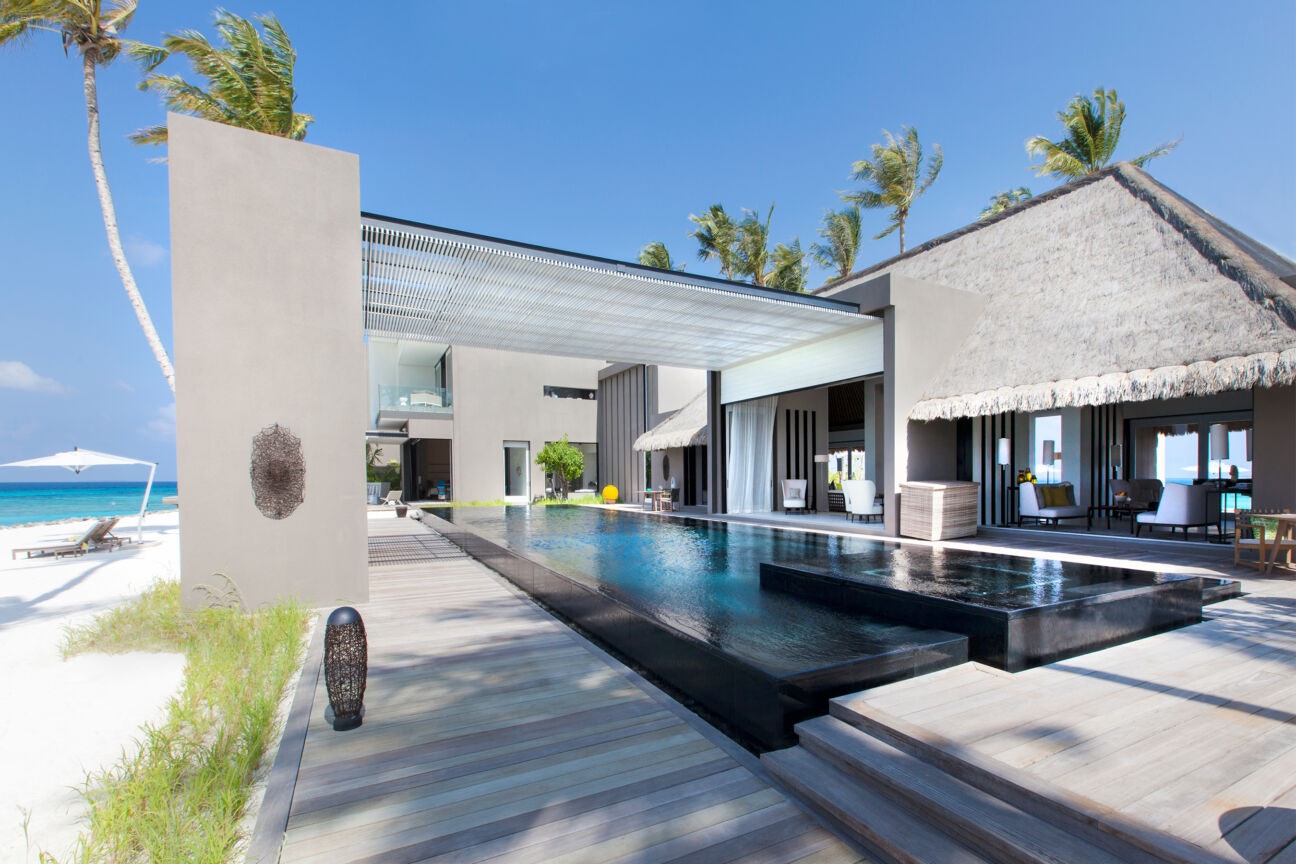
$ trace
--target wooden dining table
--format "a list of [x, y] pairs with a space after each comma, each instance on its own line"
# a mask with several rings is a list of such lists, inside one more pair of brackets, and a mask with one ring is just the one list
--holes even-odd
[[1296, 542], [1296, 513], [1278, 513], [1274, 514], [1263, 514], [1262, 518], [1275, 520], [1275, 528], [1272, 547], [1269, 553], [1269, 558], [1265, 566], [1265, 573], [1269, 575], [1277, 562], [1278, 556], [1284, 548], [1284, 540], [1287, 544], [1286, 548], [1290, 549], [1292, 544]]

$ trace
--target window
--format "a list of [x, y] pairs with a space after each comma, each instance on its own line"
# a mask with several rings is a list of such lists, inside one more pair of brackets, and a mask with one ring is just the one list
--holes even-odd
[[1062, 476], [1062, 428], [1061, 415], [1047, 415], [1033, 418], [1033, 471], [1040, 480], [1046, 482], [1059, 482]]
[[592, 389], [544, 385], [543, 390], [544, 398], [566, 399], [595, 400], [597, 396], [597, 391]]

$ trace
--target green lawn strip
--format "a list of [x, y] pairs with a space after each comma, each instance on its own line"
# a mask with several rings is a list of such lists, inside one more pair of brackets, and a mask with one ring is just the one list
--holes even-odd
[[278, 705], [287, 683], [300, 665], [310, 611], [289, 602], [251, 613], [229, 608], [182, 610], [178, 583], [158, 583], [137, 600], [103, 614], [84, 627], [68, 632], [64, 656], [89, 651], [116, 653], [139, 650], [182, 651], [186, 659], [182, 690], [170, 700], [164, 723], [142, 727], [138, 753], [88, 779], [85, 794], [90, 805], [88, 832], [83, 836], [77, 860], [101, 862], [226, 862], [237, 847], [252, 779], [272, 739]]

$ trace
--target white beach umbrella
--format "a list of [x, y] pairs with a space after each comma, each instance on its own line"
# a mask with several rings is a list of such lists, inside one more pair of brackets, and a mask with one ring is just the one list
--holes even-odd
[[150, 469], [137, 526], [137, 542], [142, 542], [142, 524], [156, 468], [156, 463], [92, 451], [75, 448], [70, 451], [63, 451], [47, 456], [6, 463], [0, 463], [0, 467], [61, 467], [78, 474], [90, 467], [110, 465], [148, 465]]

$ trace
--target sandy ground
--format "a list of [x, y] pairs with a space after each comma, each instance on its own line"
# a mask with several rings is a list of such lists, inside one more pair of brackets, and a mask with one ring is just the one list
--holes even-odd
[[[0, 862], [36, 862], [42, 849], [62, 859], [71, 855], [83, 827], [84, 801], [80, 793], [88, 773], [109, 767], [134, 748], [142, 724], [161, 722], [168, 699], [179, 690], [184, 660], [179, 654], [83, 655], [64, 661], [59, 652], [65, 629], [137, 595], [157, 580], [179, 578], [178, 512], [172, 511], [147, 516], [141, 544], [132, 543], [115, 552], [95, 552], [77, 558], [12, 560], [11, 549], [80, 535], [90, 522], [72, 522], [0, 529], [0, 701], [0, 823]], [[136, 517], [123, 517], [114, 534], [135, 539]]]

